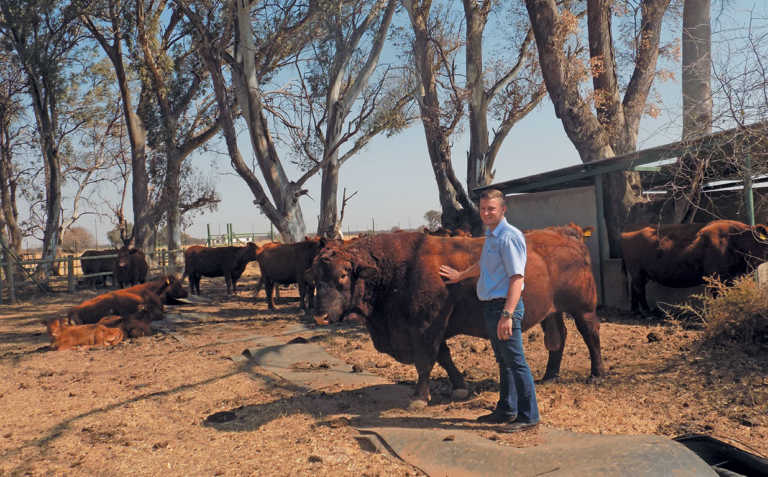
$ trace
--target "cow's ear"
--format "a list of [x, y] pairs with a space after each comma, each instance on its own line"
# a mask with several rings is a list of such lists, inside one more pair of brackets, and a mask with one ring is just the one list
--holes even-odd
[[355, 273], [356, 277], [361, 279], [368, 280], [372, 279], [376, 275], [377, 271], [375, 267], [363, 264], [358, 264], [355, 268]]

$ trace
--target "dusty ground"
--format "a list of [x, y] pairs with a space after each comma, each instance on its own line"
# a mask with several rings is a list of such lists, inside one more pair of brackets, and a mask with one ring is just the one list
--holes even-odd
[[[276, 335], [305, 319], [298, 309], [295, 289], [283, 289], [277, 312], [267, 312], [262, 293], [255, 303], [252, 297], [256, 267], [247, 271], [238, 297], [225, 298], [223, 279], [203, 280], [200, 288], [212, 303], [185, 307], [183, 311], [209, 314], [213, 319], [126, 342], [113, 349], [51, 352], [40, 320], [61, 314], [71, 305], [94, 295], [93, 291], [30, 297], [21, 305], [0, 307], [0, 440], [0, 475], [161, 475], [422, 475], [419, 470], [391, 456], [366, 451], [356, 442], [354, 424], [466, 428], [503, 445], [535, 445], [537, 431], [512, 436], [495, 433], [492, 427], [475, 425], [472, 421], [496, 400], [496, 366], [489, 346], [483, 340], [457, 336], [449, 342], [458, 366], [465, 371], [473, 394], [466, 402], [450, 402], [446, 374], [437, 367], [433, 373], [432, 405], [420, 412], [384, 408], [370, 397], [375, 390], [342, 390], [327, 392], [306, 392], [269, 373], [233, 362], [230, 357], [248, 348], [248, 338], [259, 334]], [[536, 387], [544, 425], [579, 432], [649, 434], [672, 436], [695, 432], [709, 434], [766, 456], [768, 450], [768, 350], [752, 357], [734, 348], [712, 349], [700, 346], [701, 332], [671, 323], [648, 324], [617, 313], [602, 312], [601, 344], [609, 375], [601, 384], [585, 384], [589, 369], [586, 347], [571, 322], [560, 382]], [[416, 371], [376, 352], [362, 326], [352, 323], [333, 328], [317, 341], [339, 358], [397, 382], [414, 383]], [[526, 351], [535, 376], [541, 376], [547, 358], [539, 328], [525, 333]]]

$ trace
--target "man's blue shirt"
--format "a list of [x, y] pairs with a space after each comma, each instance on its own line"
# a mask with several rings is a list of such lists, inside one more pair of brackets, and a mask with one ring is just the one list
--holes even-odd
[[498, 225], [492, 230], [486, 230], [486, 238], [479, 263], [480, 267], [480, 274], [477, 284], [477, 294], [479, 299], [483, 301], [500, 298], [506, 298], [511, 277], [518, 275], [524, 276], [527, 255], [525, 239], [521, 231], [509, 224], [503, 217]]

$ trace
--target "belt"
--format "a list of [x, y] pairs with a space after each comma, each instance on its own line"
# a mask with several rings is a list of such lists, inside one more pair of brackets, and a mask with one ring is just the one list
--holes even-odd
[[493, 299], [482, 301], [485, 303], [497, 303], [502, 302], [502, 303], [506, 302], [506, 298], [495, 298], [497, 299]]

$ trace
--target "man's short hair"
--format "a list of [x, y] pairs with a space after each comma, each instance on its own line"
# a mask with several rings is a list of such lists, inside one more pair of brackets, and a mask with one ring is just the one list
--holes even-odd
[[487, 189], [482, 192], [480, 196], [480, 200], [487, 199], [485, 200], [492, 199], [500, 199], [503, 204], [504, 202], [504, 194], [500, 190], [496, 189]]

